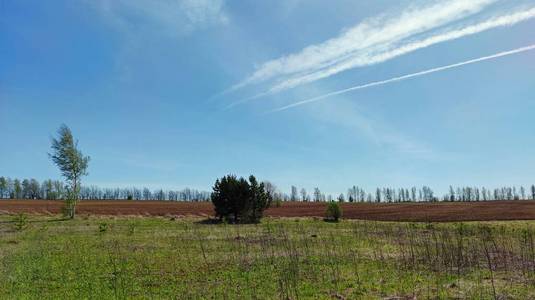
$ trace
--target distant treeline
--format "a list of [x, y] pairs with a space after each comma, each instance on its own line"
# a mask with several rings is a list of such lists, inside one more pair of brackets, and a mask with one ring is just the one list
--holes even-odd
[[[535, 200], [535, 184], [527, 188], [522, 186], [516, 187], [504, 187], [491, 189], [484, 187], [450, 187], [449, 192], [441, 197], [437, 196], [431, 188], [426, 186], [419, 188], [415, 187], [409, 188], [377, 188], [372, 193], [356, 186], [349, 188], [346, 194], [341, 193], [336, 197], [321, 192], [319, 188], [315, 188], [310, 195], [305, 189], [292, 186], [289, 194], [282, 192], [273, 184], [268, 181], [264, 181], [266, 191], [272, 195], [274, 200], [289, 201], [304, 201], [325, 202], [330, 201], [351, 202], [386, 203], [411, 202], [436, 202], [440, 201], [459, 202], [502, 200]], [[97, 186], [82, 186], [80, 193], [80, 199], [87, 200], [157, 200], [180, 201], [210, 201], [210, 192], [186, 188], [182, 190], [165, 190], [161, 189], [153, 190], [146, 188], [101, 188]], [[12, 179], [8, 177], [0, 177], [0, 198], [21, 199], [44, 199], [55, 200], [64, 199], [67, 194], [67, 186], [60, 180], [46, 180], [41, 183], [35, 179]]]
[[497, 200], [535, 200], [535, 185], [531, 185], [529, 190], [522, 186], [516, 187], [504, 187], [491, 189], [484, 187], [455, 187], [450, 186], [449, 192], [441, 197], [436, 196], [434, 192], [430, 187], [424, 186], [420, 188], [415, 187], [409, 188], [378, 188], [373, 192], [368, 192], [364, 189], [354, 186], [349, 188], [346, 195], [342, 193], [335, 199], [330, 195], [326, 195], [321, 192], [319, 188], [315, 188], [311, 196], [303, 187], [299, 192], [297, 187], [292, 186], [290, 195], [281, 194], [284, 200], [297, 201], [325, 201], [354, 202], [385, 203], [410, 202], [436, 202], [440, 201], [459, 202], [484, 201]]
[[[211, 198], [209, 192], [186, 188], [178, 191], [158, 189], [156, 190], [151, 190], [147, 188], [101, 188], [97, 186], [82, 186], [80, 190], [80, 199], [85, 200], [158, 200], [181, 201], [207, 201]], [[67, 187], [62, 181], [56, 180], [46, 180], [41, 183], [35, 179], [23, 179], [23, 180], [0, 177], [0, 198], [19, 199], [37, 199], [60, 200], [65, 199], [67, 192]]]

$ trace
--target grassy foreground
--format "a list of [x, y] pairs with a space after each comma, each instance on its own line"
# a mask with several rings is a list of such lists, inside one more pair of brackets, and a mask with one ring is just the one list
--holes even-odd
[[509, 298], [522, 299], [535, 298], [535, 259], [533, 222], [469, 223], [428, 224], [351, 221], [328, 223], [314, 219], [265, 219], [258, 225], [205, 224], [199, 219], [179, 219], [159, 217], [82, 217], [64, 222], [55, 217], [31, 216], [27, 220], [3, 214], [0, 218], [0, 299], [38, 298], [114, 299], [135, 298], [224, 299], [368, 299], [398, 297], [402, 299], [423, 298], [463, 298], [484, 299]]

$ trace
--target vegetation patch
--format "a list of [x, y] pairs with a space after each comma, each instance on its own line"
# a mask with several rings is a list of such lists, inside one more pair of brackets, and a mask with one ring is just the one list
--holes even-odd
[[[54, 217], [29, 215], [26, 220], [30, 226], [20, 231], [10, 230], [0, 236], [0, 298], [188, 298], [267, 299], [280, 298], [299, 299], [411, 298], [470, 298], [485, 299], [506, 298], [527, 299], [535, 297], [534, 278], [535, 256], [533, 222], [419, 223], [402, 223], [344, 220], [337, 223], [328, 223], [318, 219], [264, 219], [261, 223], [248, 225], [204, 224], [201, 219], [181, 218], [171, 221], [165, 217], [89, 217], [70, 220]], [[0, 226], [12, 226], [13, 216], [0, 216]]]

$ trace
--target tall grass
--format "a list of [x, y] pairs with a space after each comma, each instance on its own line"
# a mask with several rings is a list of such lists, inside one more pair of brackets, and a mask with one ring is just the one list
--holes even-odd
[[56, 221], [50, 218], [30, 216], [28, 220], [29, 225], [19, 230], [13, 227], [14, 219], [0, 216], [0, 298], [86, 298], [109, 299], [140, 298], [217, 299], [287, 299], [332, 298], [344, 299], [393, 297], [498, 299], [506, 297], [524, 299], [535, 298], [535, 266], [534, 233], [531, 222], [426, 224], [422, 223], [392, 223], [361, 221], [343, 221], [339, 223], [326, 223], [318, 219], [267, 219], [256, 225], [205, 224], [194, 219], [116, 217], [112, 218], [91, 217], [69, 221]]

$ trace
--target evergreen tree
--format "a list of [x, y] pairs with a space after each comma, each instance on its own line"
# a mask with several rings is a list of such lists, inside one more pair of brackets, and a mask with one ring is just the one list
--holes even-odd
[[228, 175], [215, 182], [211, 196], [212, 203], [214, 204], [216, 215], [220, 220], [225, 220], [234, 223], [254, 223], [259, 222], [263, 215], [263, 211], [269, 207], [273, 197], [266, 191], [263, 183], [259, 184], [254, 176], [249, 176], [249, 182], [243, 178], [237, 178], [233, 175]]

